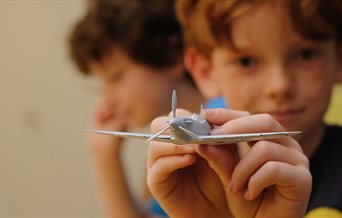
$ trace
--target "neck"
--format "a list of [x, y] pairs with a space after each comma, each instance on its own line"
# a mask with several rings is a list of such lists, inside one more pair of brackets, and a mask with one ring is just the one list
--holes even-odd
[[319, 147], [323, 137], [324, 137], [325, 126], [323, 122], [321, 125], [309, 132], [308, 132], [303, 136], [301, 146], [302, 144], [303, 151], [305, 155], [309, 158], [313, 157], [312, 156], [318, 148]]
[[177, 94], [180, 93], [180, 95], [178, 98], [178, 108], [182, 108], [194, 113], [199, 113], [201, 104], [204, 104], [206, 100], [205, 99], [200, 93], [199, 90], [193, 85], [189, 83], [191, 82], [186, 81], [182, 81], [178, 82], [176, 86]]

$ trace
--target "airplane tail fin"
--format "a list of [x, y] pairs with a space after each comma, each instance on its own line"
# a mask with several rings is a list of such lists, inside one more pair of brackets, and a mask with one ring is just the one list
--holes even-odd
[[202, 118], [204, 114], [202, 113], [204, 113], [203, 110], [204, 109], [203, 104], [201, 104], [200, 109], [200, 115]]

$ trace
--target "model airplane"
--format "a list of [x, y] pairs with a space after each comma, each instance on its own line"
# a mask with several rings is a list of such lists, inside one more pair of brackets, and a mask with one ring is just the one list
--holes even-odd
[[[176, 115], [177, 101], [176, 92], [174, 89], [172, 96], [172, 113], [173, 115], [168, 122], [168, 126], [164, 129], [160, 131], [155, 134], [133, 133], [129, 132], [124, 132], [100, 130], [91, 130], [87, 129], [86, 131], [103, 134], [107, 134], [112, 135], [119, 137], [125, 137], [138, 138], [147, 140], [147, 142], [152, 141], [166, 142], [176, 144], [205, 144], [209, 145], [232, 144], [241, 142], [254, 141], [276, 138], [285, 137], [300, 134], [300, 131], [284, 132], [276, 132], [254, 133], [237, 134], [215, 135], [210, 135], [210, 131], [213, 127], [202, 117], [202, 107], [200, 114], [194, 114], [188, 118], [177, 118]], [[171, 130], [171, 135], [162, 135], [166, 130]]]

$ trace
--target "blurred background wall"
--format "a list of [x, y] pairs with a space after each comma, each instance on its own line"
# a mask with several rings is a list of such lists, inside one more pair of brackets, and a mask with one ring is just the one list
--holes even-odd
[[325, 120], [329, 123], [337, 124], [342, 125], [342, 84], [339, 84], [334, 87], [332, 100], [330, 104], [330, 106], [326, 115]]
[[[100, 196], [99, 196], [86, 140], [87, 134], [82, 130], [88, 127], [89, 115], [97, 97], [88, 90], [94, 86], [93, 82], [79, 75], [67, 57], [66, 38], [70, 29], [75, 22], [83, 13], [86, 1], [82, 0], [0, 0], [0, 160], [0, 217], [50, 217], [54, 216], [63, 217], [98, 217], [103, 215]], [[144, 166], [144, 147], [131, 146], [124, 151], [130, 172], [129, 178], [134, 189], [140, 189], [139, 183]]]
[[[86, 141], [86, 133], [82, 131], [88, 125], [91, 108], [97, 97], [87, 90], [94, 85], [92, 81], [77, 74], [76, 70], [68, 59], [65, 42], [67, 34], [74, 23], [83, 12], [85, 4], [85, 0], [0, 0], [0, 7], [0, 156], [0, 217], [97, 217], [103, 215], [101, 203], [96, 184]], [[132, 187], [136, 192], [140, 191], [143, 174], [146, 147], [136, 146], [132, 144], [125, 147], [125, 159]], [[327, 117], [328, 122], [342, 123], [342, 87], [337, 87], [334, 94], [333, 104]]]

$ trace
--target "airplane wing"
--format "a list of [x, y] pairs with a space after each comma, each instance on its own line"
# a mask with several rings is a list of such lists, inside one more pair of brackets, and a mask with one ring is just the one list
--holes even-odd
[[198, 136], [202, 140], [195, 142], [196, 141], [190, 143], [195, 143], [211, 145], [229, 144], [233, 144], [241, 142], [255, 141], [268, 139], [286, 137], [299, 134], [302, 133], [299, 131], [295, 131], [291, 132], [276, 132], [256, 133], [237, 134], [219, 135], [212, 135]]
[[[241, 142], [255, 141], [276, 138], [286, 137], [302, 133], [300, 131], [284, 132], [276, 132], [254, 133], [237, 134], [217, 135], [196, 135], [188, 130], [185, 132], [187, 133], [191, 132], [191, 139], [186, 143], [199, 144], [215, 145], [228, 144], [233, 144]], [[127, 132], [114, 131], [100, 130], [93, 130], [85, 129], [85, 131], [93, 132], [95, 133], [111, 135], [119, 137], [124, 137], [142, 139], [149, 140], [154, 134], [135, 133]], [[160, 135], [152, 139], [154, 141], [164, 142], [178, 144], [185, 144], [179, 142], [171, 135]]]
[[[85, 131], [97, 133], [101, 134], [114, 135], [112, 136], [124, 137], [141, 139], [145, 139], [146, 140], [153, 136], [153, 134], [136, 133], [126, 132], [115, 131], [99, 130], [95, 130], [85, 129]], [[153, 139], [153, 141], [166, 142], [171, 143], [175, 143], [174, 137], [171, 135], [159, 135], [159, 136]]]

